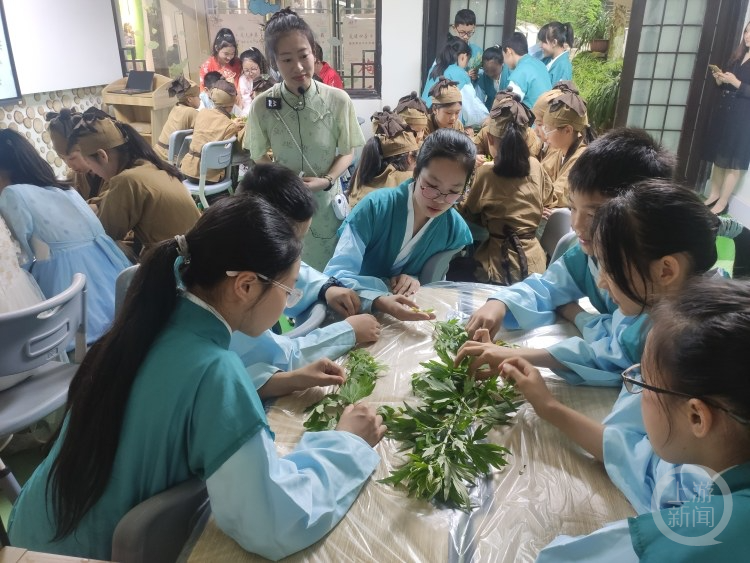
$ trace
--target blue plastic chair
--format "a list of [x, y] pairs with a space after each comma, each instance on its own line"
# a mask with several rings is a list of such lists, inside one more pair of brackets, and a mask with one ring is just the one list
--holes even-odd
[[[233, 189], [231, 177], [232, 155], [232, 149], [236, 136], [226, 140], [207, 143], [202, 147], [199, 172], [199, 183], [195, 184], [189, 180], [182, 181], [193, 197], [197, 197], [205, 210], [209, 205], [206, 196], [228, 191], [232, 195]], [[207, 171], [216, 169], [225, 169], [224, 179], [214, 184], [206, 184]]]
[[173, 165], [178, 167], [182, 159], [187, 153], [189, 149], [189, 141], [186, 142], [188, 137], [194, 133], [192, 129], [174, 131], [169, 137], [168, 154], [168, 162]]

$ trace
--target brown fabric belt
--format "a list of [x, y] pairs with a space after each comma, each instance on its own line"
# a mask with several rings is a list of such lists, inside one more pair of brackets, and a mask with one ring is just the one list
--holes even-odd
[[169, 145], [164, 143], [160, 141], [157, 141], [157, 145], [163, 148], [168, 150], [169, 149]]
[[525, 279], [528, 275], [528, 263], [526, 255], [520, 240], [530, 240], [535, 238], [535, 233], [531, 233], [519, 234], [507, 225], [504, 228], [504, 238], [501, 250], [503, 259], [501, 265], [507, 285], [511, 285], [513, 282], [510, 270], [510, 250], [511, 248], [518, 254], [521, 273], [521, 277], [519, 281]]

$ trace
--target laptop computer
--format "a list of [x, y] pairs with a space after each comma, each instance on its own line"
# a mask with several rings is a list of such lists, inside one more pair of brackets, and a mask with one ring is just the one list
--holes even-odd
[[154, 73], [153, 71], [141, 71], [131, 70], [128, 76], [125, 89], [111, 91], [110, 93], [123, 94], [139, 94], [151, 92], [153, 89], [152, 85]]

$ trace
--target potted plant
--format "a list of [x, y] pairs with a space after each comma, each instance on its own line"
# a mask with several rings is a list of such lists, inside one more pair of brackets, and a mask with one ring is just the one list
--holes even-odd
[[612, 11], [608, 10], [601, 10], [593, 19], [589, 19], [578, 31], [578, 42], [579, 46], [588, 45], [591, 52], [602, 53], [607, 53], [609, 48], [609, 41], [614, 25], [614, 19]]

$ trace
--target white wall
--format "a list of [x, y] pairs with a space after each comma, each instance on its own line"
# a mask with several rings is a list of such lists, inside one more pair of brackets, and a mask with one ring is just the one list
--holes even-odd
[[419, 89], [421, 64], [423, 5], [422, 0], [382, 0], [382, 25], [381, 30], [382, 52], [382, 99], [354, 100], [357, 115], [367, 119], [376, 111], [381, 110], [384, 105], [395, 106], [399, 98]]

